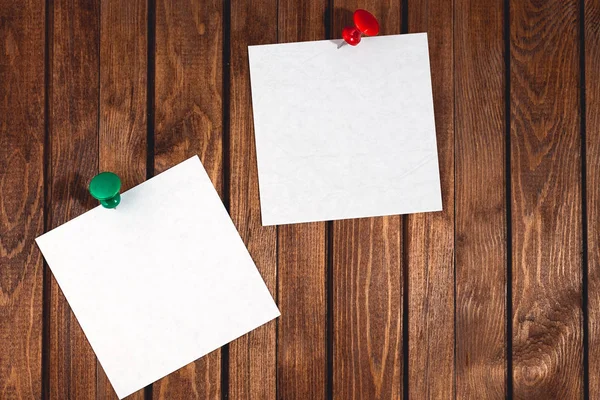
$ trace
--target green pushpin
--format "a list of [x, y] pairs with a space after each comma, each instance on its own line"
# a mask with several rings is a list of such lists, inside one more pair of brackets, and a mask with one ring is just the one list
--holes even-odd
[[121, 186], [121, 180], [117, 175], [111, 172], [102, 172], [94, 177], [91, 181], [89, 186], [89, 190], [92, 196], [98, 200], [99, 200], [102, 206], [110, 209], [115, 208], [119, 205], [121, 197], [119, 193]]

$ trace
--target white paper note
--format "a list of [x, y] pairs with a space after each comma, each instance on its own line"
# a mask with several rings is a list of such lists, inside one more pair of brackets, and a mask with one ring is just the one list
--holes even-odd
[[359, 45], [337, 48], [341, 40], [254, 46], [249, 47], [249, 57], [262, 219], [263, 225], [283, 224], [442, 210], [427, 36], [423, 33], [363, 38]]
[[43, 235], [36, 240], [53, 273], [117, 394], [121, 399], [280, 315], [279, 311], [199, 160], [196, 156], [122, 194], [121, 204], [115, 209], [106, 209], [100, 206]]

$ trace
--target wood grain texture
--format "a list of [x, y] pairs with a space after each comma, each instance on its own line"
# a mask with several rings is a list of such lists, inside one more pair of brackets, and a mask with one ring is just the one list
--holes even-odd
[[326, 326], [325, 251], [324, 230], [319, 222], [299, 227], [279, 230], [279, 255], [285, 255], [285, 261], [280, 258], [279, 281], [279, 304], [282, 315], [278, 328], [278, 398], [283, 399], [325, 399], [327, 386], [326, 354]]
[[[100, 92], [99, 161], [100, 171], [113, 171], [122, 179], [122, 192], [143, 182], [146, 177], [146, 126], [147, 14], [146, 0], [135, 0], [124, 2], [116, 0], [106, 0], [101, 3], [100, 40]], [[104, 372], [99, 364], [98, 376], [97, 399], [116, 399], [117, 397]], [[128, 399], [144, 400], [144, 389], [128, 396]]]
[[[333, 347], [333, 395], [335, 399], [400, 399], [402, 395], [402, 334], [403, 282], [401, 258], [402, 244], [401, 238], [402, 224], [400, 215], [339, 221], [333, 222]], [[335, 0], [334, 5], [333, 37], [340, 38], [343, 27], [352, 24], [352, 13], [359, 8], [366, 9], [375, 15], [380, 23], [382, 35], [400, 34], [400, 1], [386, 1], [372, 0], [365, 2], [350, 0]]]
[[[65, 0], [56, 0], [53, 4], [53, 24], [51, 62], [50, 113], [49, 117], [50, 137], [48, 196], [48, 228], [52, 229], [70, 220], [98, 204], [87, 192], [87, 184], [98, 171], [99, 49], [99, 1], [74, 2]], [[49, 318], [49, 397], [53, 399], [92, 399], [96, 397], [97, 360], [80, 327], [57, 284], [52, 276], [50, 291]]]
[[432, 0], [409, 1], [408, 18], [408, 32], [427, 32], [428, 36], [437, 139], [443, 206], [443, 212], [410, 215], [406, 217], [407, 229], [405, 255], [407, 262], [408, 278], [409, 313], [408, 317], [409, 331], [409, 398], [445, 399], [453, 397], [454, 391], [454, 216], [454, 120], [453, 15], [454, 1]]
[[585, 56], [586, 132], [586, 152], [587, 196], [588, 274], [588, 302], [589, 336], [588, 344], [589, 354], [589, 394], [591, 399], [600, 398], [600, 112], [600, 40], [600, 0], [585, 0], [585, 16], [584, 20], [585, 28]]
[[104, 0], [101, 7], [100, 78], [100, 122], [99, 137], [100, 145], [99, 152], [100, 170], [115, 172], [122, 179], [122, 192], [141, 183], [146, 179], [147, 125], [146, 109], [147, 63], [147, 7], [146, 0], [134, 0], [123, 2], [116, 0]]
[[[157, 382], [152, 392], [155, 399], [220, 399], [226, 389], [229, 399], [327, 399], [331, 387], [334, 399], [393, 399], [402, 397], [402, 375], [408, 373], [410, 398], [457, 398], [578, 399], [589, 384], [589, 398], [600, 398], [600, 62], [600, 0], [511, 0], [510, 5], [510, 147], [506, 149], [503, 0], [408, 0], [409, 32], [428, 31], [444, 206], [444, 212], [400, 217], [374, 218], [324, 223], [261, 227], [247, 52], [247, 45], [338, 37], [356, 8], [365, 8], [378, 15], [384, 35], [400, 32], [400, 0], [320, 0], [178, 1], [156, 0], [155, 170], [156, 174], [198, 153], [219, 193], [230, 206], [232, 218], [282, 312], [283, 316], [229, 344], [229, 388], [221, 388], [222, 357], [219, 350]], [[44, 230], [59, 226], [98, 204], [87, 194], [87, 183], [100, 170], [114, 170], [123, 178], [124, 190], [144, 181], [146, 174], [147, 1], [0, 0], [0, 398], [115, 399], [114, 393], [57, 284], [32, 240]], [[583, 201], [587, 207], [589, 382], [583, 381], [582, 269]], [[44, 149], [44, 26], [46, 4], [49, 8], [48, 123], [48, 148]], [[584, 2], [586, 115], [580, 114], [580, 2]], [[403, 280], [408, 285], [408, 349], [402, 349]], [[506, 285], [512, 285], [512, 338], [505, 338]], [[586, 198], [582, 198], [582, 145], [586, 150]], [[511, 185], [511, 221], [506, 221], [506, 185]], [[513, 371], [506, 371], [506, 344], [511, 340]], [[506, 258], [512, 258], [512, 282], [506, 282]], [[512, 228], [512, 254], [508, 252], [506, 225]], [[45, 294], [48, 325], [43, 329], [42, 302]], [[328, 360], [327, 337], [333, 338], [333, 360]], [[585, 143], [580, 140], [581, 117], [586, 121]], [[408, 350], [409, 370], [403, 372], [402, 355]], [[506, 373], [513, 382], [513, 393], [506, 393]], [[327, 362], [333, 362], [332, 382], [328, 382]], [[332, 308], [328, 309], [327, 288], [332, 288]], [[333, 332], [327, 332], [327, 316], [333, 319]], [[230, 46], [224, 50], [224, 34], [230, 34]], [[44, 150], [47, 155], [47, 182], [44, 178]], [[331, 240], [333, 254], [327, 254], [327, 239]], [[141, 390], [129, 398], [143, 400]], [[223, 50], [231, 61], [224, 66]]]
[[[155, 113], [155, 173], [159, 173], [193, 156], [198, 154], [212, 182], [219, 194], [223, 196], [222, 127], [222, 29], [223, 5], [219, 0], [173, 2], [165, 0], [156, 2], [156, 80]], [[221, 351], [217, 350], [158, 381], [153, 387], [153, 396], [157, 399], [219, 399], [221, 395]]]
[[42, 304], [43, 268], [42, 257], [34, 242], [35, 237], [43, 233], [44, 183], [43, 149], [44, 143], [44, 26], [45, 10], [43, 1], [14, 2], [9, 0], [2, 0], [0, 4], [0, 344], [0, 398], [5, 399], [41, 398], [42, 386]]
[[[337, 245], [334, 250], [334, 372], [333, 393], [335, 399], [400, 399], [402, 394], [402, 286], [400, 216], [394, 217], [359, 219], [334, 223], [334, 236]], [[340, 245], [341, 237], [346, 240], [345, 245]]]
[[[278, 227], [278, 301], [282, 315], [279, 322], [278, 339], [278, 392], [281, 399], [319, 399], [326, 397], [327, 379], [327, 356], [326, 345], [327, 325], [326, 276], [327, 272], [326, 241], [326, 223], [291, 224]], [[323, 0], [305, 0], [294, 2], [283, 1], [279, 3], [278, 14], [278, 41], [282, 43], [325, 39], [326, 10], [327, 2]]]
[[455, 27], [454, 31], [455, 61], [455, 116], [456, 120], [455, 151], [455, 218], [456, 330], [455, 334], [456, 356], [456, 399], [504, 399], [506, 394], [507, 365], [506, 357], [506, 215], [505, 138], [505, 78], [503, 28], [504, 1], [455, 0]]
[[[258, 0], [245, 2], [231, 1], [230, 68], [229, 147], [230, 183], [230, 214], [259, 271], [274, 298], [276, 298], [277, 274], [277, 236], [275, 227], [262, 227], [261, 225], [252, 112], [247, 50], [248, 45], [275, 43], [277, 39], [277, 0]], [[229, 399], [276, 399], [277, 388], [276, 329], [279, 320], [274, 320], [247, 334], [229, 345]]]
[[549, 1], [512, 1], [510, 5], [511, 97], [512, 252], [513, 350], [513, 396], [518, 399], [546, 398], [573, 399], [582, 397], [582, 265], [581, 184], [579, 79], [578, 4], [577, 0], [553, 0]]

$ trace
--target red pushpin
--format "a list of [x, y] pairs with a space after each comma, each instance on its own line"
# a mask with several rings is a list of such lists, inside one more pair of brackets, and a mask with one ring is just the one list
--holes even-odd
[[355, 47], [361, 40], [362, 35], [374, 36], [379, 33], [379, 24], [374, 15], [363, 9], [359, 9], [354, 12], [353, 16], [354, 26], [347, 26], [342, 30], [342, 34], [344, 41], [338, 47], [338, 49], [347, 43]]

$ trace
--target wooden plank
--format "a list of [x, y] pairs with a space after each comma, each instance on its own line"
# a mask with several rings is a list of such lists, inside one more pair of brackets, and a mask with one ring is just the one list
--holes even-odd
[[[400, 216], [334, 221], [333, 226], [333, 395], [335, 399], [398, 399], [402, 397], [402, 382], [403, 366], [402, 335], [403, 281], [401, 259], [401, 243], [402, 220]], [[352, 24], [352, 13], [359, 8], [367, 9], [379, 19], [382, 35], [400, 33], [401, 0], [387, 1], [372, 0], [365, 2], [354, 0], [336, 0], [334, 6], [333, 37], [340, 38], [343, 27]]]
[[588, 344], [589, 354], [589, 397], [593, 399], [600, 398], [600, 112], [600, 72], [599, 68], [600, 62], [600, 0], [585, 0], [584, 6], [585, 10], [585, 54], [586, 134], [587, 215], [588, 271], [588, 302], [589, 336]]
[[[326, 347], [327, 309], [325, 286], [327, 262], [326, 253], [326, 223], [314, 223], [285, 225], [278, 228], [278, 270], [279, 304], [282, 315], [279, 320], [278, 341], [278, 392], [281, 399], [318, 399], [326, 397], [326, 363], [327, 351]], [[325, 39], [325, 19], [327, 2], [323, 0], [305, 0], [298, 2], [280, 2], [278, 17], [278, 38], [281, 43]]]
[[[198, 154], [213, 184], [222, 198], [223, 192], [222, 121], [222, 2], [217, 0], [172, 2], [167, 0], [157, 1], [156, 10], [156, 79], [155, 112], [155, 172], [159, 173], [194, 155]], [[217, 350], [153, 384], [153, 396], [157, 399], [218, 399], [221, 395], [221, 351]]]
[[325, 257], [325, 231], [323, 223], [312, 223], [293, 227], [289, 226], [279, 230], [279, 304], [282, 315], [279, 325], [278, 336], [278, 397], [284, 399], [321, 399], [326, 397], [326, 328]]
[[45, 6], [43, 1], [14, 2], [9, 0], [1, 0], [0, 6], [0, 113], [0, 322], [0, 399], [42, 398], [42, 308], [43, 264], [41, 255], [34, 243], [34, 238], [43, 233], [44, 186], [44, 30]]
[[146, 0], [134, 0], [123, 2], [116, 0], [103, 0], [101, 8], [101, 30], [100, 55], [101, 59], [100, 78], [100, 125], [99, 134], [100, 145], [99, 152], [100, 170], [115, 172], [122, 179], [122, 192], [141, 183], [146, 179], [147, 127], [146, 121], [147, 51], [147, 7]]
[[402, 303], [401, 234], [401, 217], [371, 218], [334, 222], [334, 357], [333, 393], [335, 399], [400, 399], [402, 395]]
[[548, 398], [573, 399], [582, 397], [582, 278], [581, 245], [582, 241], [579, 76], [579, 5], [577, 0], [550, 0], [545, 2], [531, 1], [512, 1], [510, 5], [511, 97], [512, 262], [513, 394], [516, 399]]
[[506, 359], [506, 204], [505, 149], [505, 78], [503, 27], [504, 17], [502, 0], [482, 2], [475, 0], [455, 0], [455, 104], [456, 132], [455, 217], [456, 331], [455, 335], [456, 357], [456, 397], [460, 399], [477, 397], [489, 399], [502, 399], [506, 397], [507, 364]]
[[[277, 39], [277, 0], [262, 0], [250, 2], [231, 1], [230, 46], [230, 69], [229, 146], [230, 184], [230, 214], [237, 228], [271, 293], [276, 299], [277, 265], [277, 246], [276, 227], [261, 227], [252, 113], [247, 51], [247, 45], [275, 43]], [[230, 344], [229, 349], [229, 399], [276, 399], [276, 333], [277, 319], [262, 326]]]
[[453, 397], [454, 387], [454, 244], [454, 75], [453, 60], [453, 1], [435, 0], [409, 1], [408, 18], [408, 32], [428, 32], [440, 175], [442, 190], [443, 212], [416, 214], [406, 217], [405, 257], [407, 261], [408, 278], [408, 318], [409, 342], [408, 357], [409, 397], [414, 398], [444, 399]]
[[[50, 114], [49, 118], [50, 134], [50, 143], [48, 191], [48, 228], [52, 229], [70, 220], [98, 204], [87, 192], [87, 184], [98, 171], [98, 160], [99, 34], [99, 1], [77, 2], [57, 0], [53, 3], [53, 18], [51, 60]], [[96, 397], [96, 358], [80, 327], [57, 284], [56, 280], [52, 278], [50, 292], [49, 386], [49, 397], [59, 399], [75, 398], [80, 399], [90, 399]]]
[[[146, 0], [135, 0], [124, 2], [116, 0], [108, 0], [101, 3], [100, 72], [100, 93], [99, 162], [100, 171], [112, 171], [119, 175], [122, 181], [122, 192], [143, 182], [146, 177], [146, 126], [147, 12]], [[98, 379], [97, 398], [106, 399], [116, 399], [117, 397], [102, 369], [98, 367]], [[144, 400], [144, 390], [140, 390], [127, 398]]]

